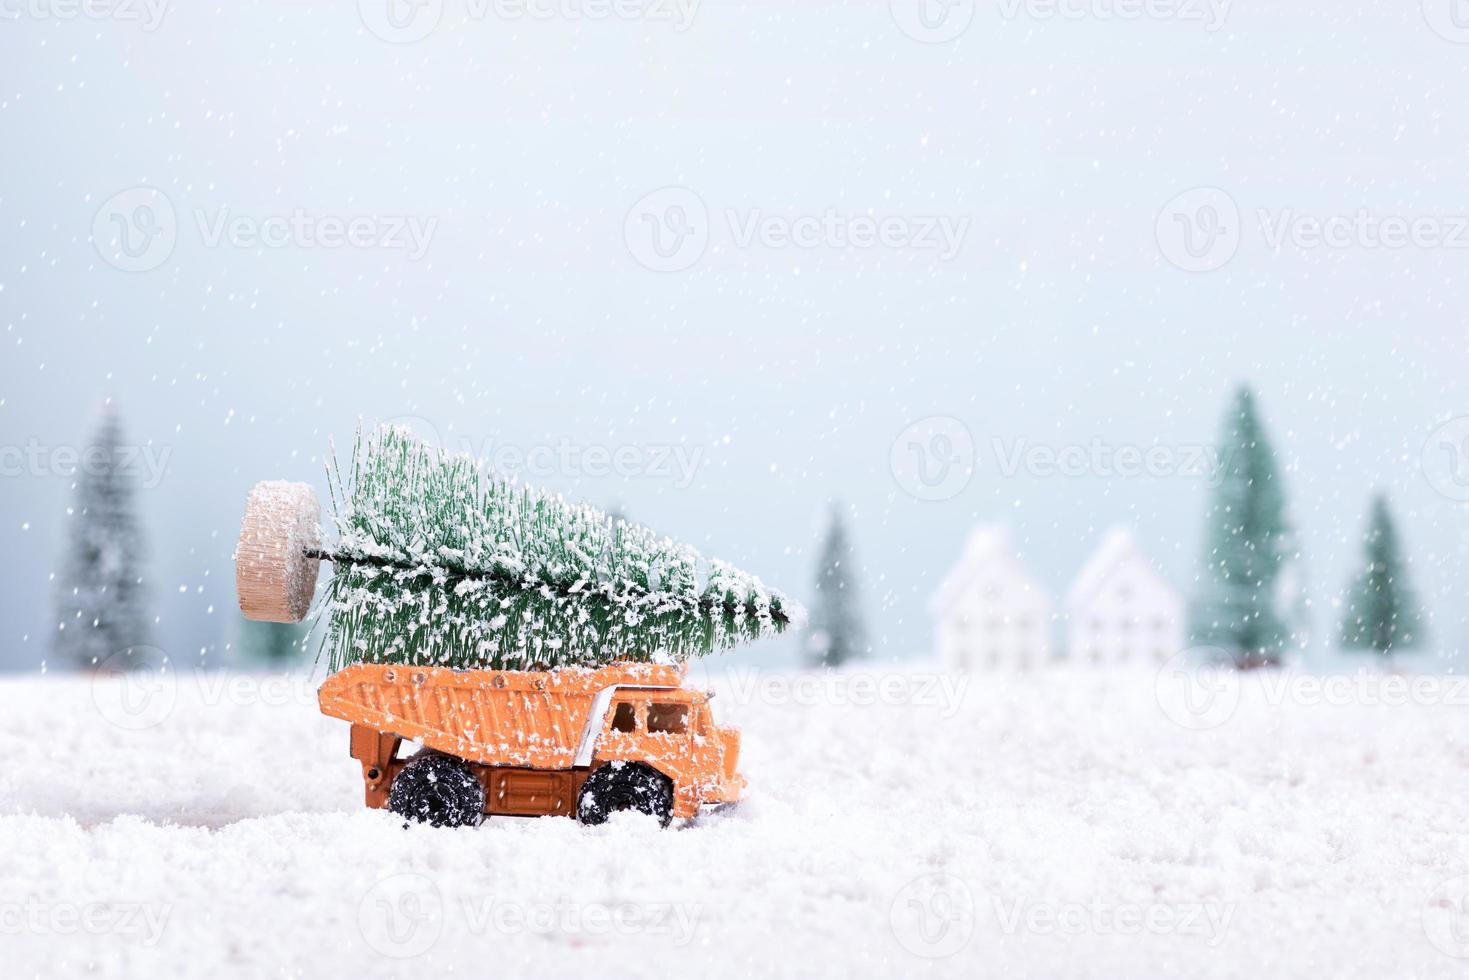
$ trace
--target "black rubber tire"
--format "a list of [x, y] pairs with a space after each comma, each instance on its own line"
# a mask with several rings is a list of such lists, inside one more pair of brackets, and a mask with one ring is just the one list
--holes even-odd
[[437, 827], [453, 827], [472, 826], [478, 823], [483, 813], [485, 802], [485, 789], [465, 763], [454, 757], [443, 755], [421, 755], [411, 759], [394, 780], [389, 793], [388, 808], [400, 817]]
[[605, 823], [612, 813], [630, 810], [654, 816], [666, 828], [672, 819], [673, 801], [673, 784], [670, 778], [645, 764], [634, 762], [610, 762], [602, 765], [592, 772], [583, 785], [578, 798], [577, 816], [582, 824], [595, 825]]

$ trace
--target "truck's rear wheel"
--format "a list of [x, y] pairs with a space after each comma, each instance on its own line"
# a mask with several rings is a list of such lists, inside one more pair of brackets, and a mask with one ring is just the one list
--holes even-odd
[[591, 773], [583, 785], [578, 800], [577, 818], [584, 824], [595, 825], [604, 823], [613, 812], [632, 810], [656, 817], [663, 827], [671, 822], [673, 806], [673, 785], [670, 778], [645, 764], [634, 762], [611, 762], [602, 765]]
[[440, 755], [422, 755], [410, 760], [393, 781], [389, 794], [388, 808], [399, 816], [437, 827], [457, 827], [473, 825], [479, 821], [484, 809], [485, 795], [483, 786], [466, 764], [456, 758]]

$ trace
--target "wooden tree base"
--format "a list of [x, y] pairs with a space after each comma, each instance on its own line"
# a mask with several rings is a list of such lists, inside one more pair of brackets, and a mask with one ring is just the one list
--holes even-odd
[[314, 491], [308, 484], [271, 481], [258, 483], [249, 496], [236, 552], [236, 588], [241, 611], [248, 620], [294, 624], [304, 619], [312, 603], [321, 560], [309, 554], [320, 549], [320, 507]]

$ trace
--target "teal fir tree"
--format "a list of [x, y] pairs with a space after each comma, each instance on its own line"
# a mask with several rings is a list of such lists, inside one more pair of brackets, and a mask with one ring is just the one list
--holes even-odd
[[310, 630], [305, 626], [300, 624], [242, 620], [240, 635], [240, 652], [250, 664], [273, 669], [290, 668], [305, 659]]
[[840, 509], [833, 505], [817, 563], [814, 598], [809, 626], [804, 636], [803, 652], [808, 665], [821, 667], [837, 667], [862, 658], [868, 653], [865, 627], [860, 610], [853, 549]]
[[143, 536], [135, 508], [134, 494], [141, 475], [135, 466], [130, 465], [120, 421], [110, 403], [105, 409], [91, 444], [79, 457], [74, 503], [69, 508], [68, 544], [57, 588], [57, 624], [52, 646], [58, 666], [94, 670], [113, 657], [109, 667], [125, 667], [143, 659], [138, 648], [147, 647], [151, 640], [150, 619], [146, 608], [147, 596], [142, 573]]
[[1300, 560], [1295, 537], [1288, 518], [1284, 489], [1274, 454], [1261, 421], [1253, 392], [1242, 386], [1227, 414], [1219, 449], [1219, 480], [1209, 507], [1204, 571], [1191, 610], [1191, 643], [1225, 650], [1241, 668], [1279, 665], [1284, 650], [1293, 642], [1291, 622], [1297, 615], [1279, 580], [1281, 572]]
[[1341, 645], [1346, 650], [1371, 651], [1388, 658], [1396, 651], [1417, 648], [1423, 644], [1423, 617], [1408, 581], [1406, 563], [1401, 551], [1399, 536], [1385, 494], [1374, 498], [1364, 545], [1365, 565], [1349, 592], [1341, 633]]

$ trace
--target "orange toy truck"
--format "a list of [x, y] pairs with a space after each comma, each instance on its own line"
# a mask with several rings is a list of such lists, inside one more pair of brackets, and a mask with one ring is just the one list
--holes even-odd
[[[472, 826], [484, 815], [567, 815], [589, 824], [603, 823], [612, 812], [631, 810], [653, 815], [665, 826], [675, 817], [693, 818], [702, 805], [736, 802], [746, 781], [738, 773], [739, 730], [715, 725], [706, 692], [684, 687], [682, 667], [637, 663], [527, 671], [464, 670], [360, 662], [330, 675], [318, 692], [322, 712], [350, 723], [350, 753], [361, 765], [367, 805], [437, 826]], [[246, 619], [295, 623], [306, 616], [321, 560], [316, 496], [307, 485], [274, 483], [257, 486], [248, 505], [236, 554], [238, 599]], [[405, 759], [399, 752], [410, 741], [421, 747]]]
[[[358, 663], [333, 674], [319, 690], [321, 711], [351, 723], [351, 754], [362, 765], [367, 804], [439, 826], [477, 823], [481, 815], [574, 815], [584, 823], [602, 823], [612, 812], [631, 809], [654, 815], [665, 825], [674, 817], [694, 817], [702, 805], [737, 801], [745, 780], [736, 772], [740, 742], [738, 730], [714, 725], [706, 693], [683, 687], [681, 669], [640, 663], [540, 671], [456, 670]], [[404, 740], [419, 742], [424, 749], [409, 759], [397, 758]]]

